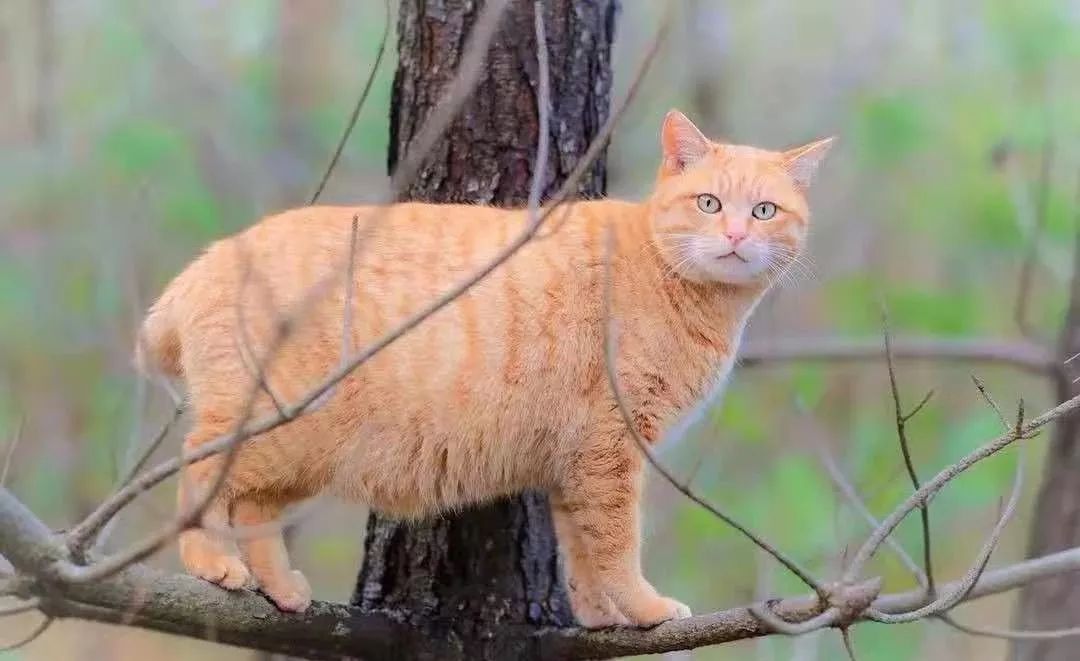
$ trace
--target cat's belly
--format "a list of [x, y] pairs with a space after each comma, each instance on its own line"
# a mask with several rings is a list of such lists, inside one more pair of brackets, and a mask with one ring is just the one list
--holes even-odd
[[586, 401], [567, 392], [536, 393], [533, 389], [508, 387], [499, 392], [489, 392], [485, 398], [445, 398], [438, 400], [402, 397], [393, 405], [382, 407], [355, 421], [354, 428], [342, 431], [346, 436], [333, 469], [332, 489], [344, 498], [367, 504], [378, 511], [404, 517], [419, 517], [487, 501], [532, 488], [547, 489], [556, 485], [568, 455], [573, 452], [587, 427], [588, 409]]

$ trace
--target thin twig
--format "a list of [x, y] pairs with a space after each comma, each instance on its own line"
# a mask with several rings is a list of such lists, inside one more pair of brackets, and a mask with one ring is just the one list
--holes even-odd
[[[1013, 484], [1009, 498], [990, 535], [980, 551], [972, 567], [950, 592], [922, 607], [905, 613], [895, 614], [883, 613], [871, 608], [865, 612], [866, 617], [875, 621], [891, 624], [910, 622], [935, 614], [945, 612], [965, 599], [982, 575], [1006, 525], [1014, 513], [1022, 491], [1024, 464], [1024, 455], [1022, 445], [1018, 454]], [[1019, 435], [1023, 427], [1023, 405], [1021, 401], [1014, 433]]]
[[979, 462], [1007, 447], [1019, 439], [1026, 439], [1035, 431], [1055, 420], [1080, 408], [1080, 394], [1050, 409], [1024, 425], [1021, 430], [1013, 430], [994, 439], [966, 455], [958, 461], [942, 470], [912, 494], [887, 516], [858, 550], [844, 575], [844, 582], [851, 583], [861, 572], [866, 563], [901, 521], [923, 501], [928, 501], [947, 484], [957, 476]]
[[[57, 573], [61, 579], [71, 582], [90, 582], [109, 577], [134, 563], [139, 562], [158, 551], [184, 531], [199, 524], [203, 515], [214, 502], [224, 485], [243, 443], [250, 435], [244, 436], [244, 430], [254, 412], [259, 388], [252, 388], [242, 407], [241, 414], [235, 423], [231, 435], [234, 441], [224, 450], [221, 463], [208, 489], [198, 495], [195, 504], [181, 504], [181, 512], [166, 525], [125, 549], [100, 559], [89, 565], [57, 564]], [[268, 362], [291, 332], [292, 324], [280, 324], [256, 376], [257, 380], [263, 380]], [[96, 529], [85, 525], [85, 521], [69, 533], [69, 546], [75, 555], [84, 548], [86, 541], [92, 539]], [[282, 410], [278, 415], [286, 415]]]
[[455, 78], [448, 88], [447, 92], [435, 106], [420, 131], [416, 134], [403, 158], [397, 163], [391, 178], [391, 202], [395, 201], [413, 181], [423, 163], [457, 115], [459, 110], [470, 97], [481, 75], [489, 47], [499, 27], [503, 13], [509, 4], [509, 0], [489, 0], [484, 5], [470, 34]]
[[[815, 448], [822, 464], [844, 497], [873, 529], [881, 524], [868, 508], [855, 487], [843, 472], [832, 455], [822, 442], [814, 442]], [[924, 572], [900, 544], [891, 536], [885, 540], [885, 544], [892, 549], [900, 560], [916, 579], [919, 584], [926, 588], [927, 580]]]
[[537, 99], [538, 117], [537, 156], [534, 164], [527, 201], [530, 217], [534, 217], [539, 208], [548, 162], [548, 154], [550, 147], [550, 116], [551, 108], [550, 85], [550, 68], [546, 32], [543, 17], [543, 6], [541, 0], [535, 0], [534, 5], [534, 25], [537, 50], [539, 94]]
[[389, 0], [384, 0], [384, 25], [376, 56], [360, 94], [347, 121], [345, 129], [339, 140], [331, 159], [314, 192], [308, 202], [309, 206], [316, 204], [323, 192], [341, 156], [349, 138], [356, 125], [362, 109], [366, 102], [378, 72], [387, 47], [391, 21], [391, 8]]
[[6, 617], [21, 614], [38, 609], [41, 603], [40, 599], [35, 597], [21, 603], [6, 607], [0, 607], [0, 617]]
[[685, 496], [742, 534], [774, 558], [817, 593], [824, 604], [828, 596], [825, 588], [795, 561], [732, 517], [703, 498], [675, 477], [654, 454], [648, 441], [642, 437], [633, 421], [633, 417], [619, 384], [616, 369], [617, 349], [613, 326], [615, 321], [612, 315], [612, 260], [614, 236], [609, 226], [607, 234], [606, 256], [604, 264], [605, 282], [603, 301], [602, 327], [604, 347], [604, 365], [613, 399], [629, 434], [649, 463], [663, 478]]
[[118, 484], [118, 488], [125, 486], [139, 473], [168, 436], [172, 428], [182, 415], [186, 406], [182, 403], [175, 407], [170, 417], [162, 426], [151, 442], [144, 449], [132, 464]]
[[54, 622], [54, 618], [50, 617], [46, 617], [26, 636], [18, 641], [9, 645], [0, 647], [0, 653], [5, 653], [19, 649], [31, 643], [41, 636]]
[[[896, 429], [905, 467], [913, 488], [917, 490], [921, 485], [911, 457], [910, 448], [906, 432], [906, 423], [929, 399], [930, 395], [926, 396], [912, 414], [905, 414], [901, 402], [894, 362], [889, 321], [886, 307], [882, 305], [882, 323], [885, 351], [891, 394], [894, 406]], [[928, 598], [933, 599], [936, 591], [932, 562], [931, 539], [928, 502], [924, 501], [920, 505], [920, 513], [923, 547], [923, 562]]]
[[359, 219], [358, 214], [353, 216], [351, 224], [348, 254], [348, 263], [346, 272], [341, 343], [341, 361], [345, 362], [352, 351], [353, 300], [355, 288], [355, 266]]
[[1051, 630], [1019, 630], [981, 626], [962, 623], [949, 613], [936, 616], [941, 621], [951, 627], [969, 635], [1008, 640], [1049, 640], [1080, 636], [1080, 627]]
[[934, 389], [929, 389], [922, 399], [903, 417], [904, 421], [907, 422], [914, 418], [930, 401], [933, 397], [935, 393]]
[[[345, 272], [342, 319], [341, 342], [339, 361], [339, 366], [347, 364], [353, 350], [353, 340], [354, 294], [356, 286], [355, 276], [359, 230], [359, 214], [354, 214], [351, 223], [349, 244]], [[313, 403], [312, 408], [319, 408], [336, 394], [338, 383], [325, 392]]]
[[1044, 144], [1041, 156], [1038, 185], [1039, 185], [1038, 195], [1034, 212], [1034, 226], [1029, 235], [1018, 278], [1018, 285], [1014, 308], [1014, 320], [1023, 335], [1031, 341], [1037, 340], [1037, 334], [1031, 326], [1028, 318], [1030, 298], [1033, 285], [1035, 267], [1038, 262], [1039, 248], [1048, 218], [1048, 206], [1051, 168], [1054, 154], [1054, 142], [1048, 138]]
[[850, 661], [857, 661], [857, 657], [854, 649], [854, 645], [850, 633], [850, 627], [845, 626], [840, 628], [840, 633], [843, 645]]
[[1004, 430], [1009, 430], [1010, 426], [1003, 413], [1000, 407], [991, 395], [986, 388], [984, 383], [976, 375], [972, 374], [971, 379], [982, 397], [995, 413], [1001, 423]]
[[15, 429], [12, 439], [6, 451], [2, 468], [0, 468], [0, 488], [5, 485], [15, 452], [15, 451], [21, 440], [24, 426], [24, 419], [20, 417]]
[[813, 617], [800, 622], [788, 622], [774, 613], [766, 602], [748, 606], [749, 611], [773, 632], [791, 636], [799, 636], [820, 629], [832, 626], [839, 621], [841, 614], [839, 608], [831, 607]]
[[[280, 397], [274, 392], [267, 379], [266, 369], [274, 352], [268, 350], [261, 359], [256, 357], [248, 330], [247, 317], [245, 313], [244, 296], [253, 278], [257, 279], [264, 309], [273, 310], [276, 306], [271, 290], [265, 278], [261, 277], [254, 278], [255, 274], [246, 242], [238, 236], [237, 249], [239, 256], [236, 264], [240, 270], [240, 286], [234, 305], [237, 327], [240, 344], [237, 348], [237, 353], [252, 379], [257, 389], [261, 389], [267, 396], [279, 414], [283, 414], [283, 405]], [[288, 322], [277, 323], [277, 333], [283, 333], [292, 325]]]

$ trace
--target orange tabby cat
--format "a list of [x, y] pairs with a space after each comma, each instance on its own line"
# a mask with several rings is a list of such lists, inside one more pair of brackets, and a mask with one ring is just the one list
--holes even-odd
[[[272, 522], [289, 504], [327, 490], [400, 517], [423, 517], [533, 488], [548, 490], [574, 611], [583, 626], [646, 625], [690, 615], [687, 606], [659, 594], [641, 574], [639, 518], [643, 459], [615, 408], [602, 363], [606, 234], [613, 231], [612, 300], [618, 343], [616, 370], [639, 430], [650, 442], [731, 368], [746, 319], [766, 290], [804, 246], [809, 215], [804, 190], [830, 143], [829, 139], [781, 153], [709, 142], [685, 116], [672, 110], [662, 128], [663, 159], [654, 193], [643, 204], [609, 200], [574, 203], [556, 233], [530, 243], [482, 282], [352, 373], [320, 408], [245, 444], [200, 527], [181, 534], [180, 555], [189, 572], [231, 590], [254, 580], [283, 611], [305, 611], [311, 592], [302, 574], [292, 570], [280, 534], [241, 538], [239, 548], [213, 530]], [[146, 368], [185, 379], [195, 424], [184, 442], [187, 450], [232, 430], [254, 388], [258, 366], [268, 354], [265, 386], [256, 402], [256, 417], [275, 411], [267, 389], [281, 402], [295, 401], [341, 363], [343, 352], [361, 349], [489, 259], [525, 226], [527, 212], [476, 206], [404, 203], [388, 208], [310, 207], [271, 216], [236, 236], [215, 243], [169, 285], [144, 322], [140, 343]], [[184, 507], [214, 483], [221, 456], [193, 464], [181, 477], [180, 506]], [[280, 317], [306, 304], [283, 345], [272, 349]], [[361, 223], [352, 286], [344, 285], [354, 215]], [[351, 295], [351, 323], [343, 323], [344, 305]]]

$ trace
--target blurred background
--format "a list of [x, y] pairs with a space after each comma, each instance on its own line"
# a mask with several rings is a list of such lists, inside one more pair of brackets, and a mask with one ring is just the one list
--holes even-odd
[[[383, 24], [382, 3], [374, 0], [200, 0], [148, 3], [131, 0], [3, 0], [0, 4], [0, 454], [22, 429], [7, 484], [52, 526], [68, 527], [108, 493], [140, 444], [153, 435], [171, 411], [167, 396], [135, 378], [130, 361], [134, 327], [161, 287], [208, 242], [310, 197], [374, 59]], [[1078, 0], [761, 0], [757, 2], [686, 0], [678, 11], [678, 26], [609, 149], [610, 194], [637, 200], [647, 195], [658, 161], [657, 132], [664, 111], [679, 106], [711, 136], [778, 149], [834, 133], [841, 138], [812, 191], [814, 216], [810, 274], [771, 294], [748, 330], [751, 341], [767, 347], [769, 339], [830, 336], [880, 339], [879, 301], [888, 304], [896, 334], [1017, 339], [1012, 306], [1027, 245], [1042, 221], [1029, 308], [1033, 333], [1051, 342], [1064, 314], [1076, 224], [1080, 153], [1080, 6]], [[684, 439], [663, 448], [664, 457], [699, 489], [823, 576], [834, 575], [842, 559], [868, 532], [860, 516], [840, 498], [812, 448], [826, 443], [876, 514], [888, 512], [909, 490], [899, 454], [883, 362], [740, 368], [721, 403], [707, 409]], [[646, 574], [701, 613], [745, 603], [756, 596], [801, 593], [804, 588], [740, 537], [658, 480], [649, 480]], [[910, 407], [931, 387], [938, 393], [910, 426], [915, 461], [925, 476], [996, 434], [1000, 426], [969, 381], [975, 372], [1008, 411], [1022, 395], [1033, 412], [1053, 403], [1048, 381], [1001, 366], [903, 363], [898, 371], [903, 396]], [[1009, 453], [984, 463], [948, 487], [932, 507], [939, 578], [966, 572], [1008, 491], [1016, 456]], [[256, 653], [130, 629], [63, 620], [32, 645], [0, 659], [252, 659]], [[326, 500], [301, 521], [293, 555], [321, 599], [348, 600], [361, 558], [364, 511]], [[323, 201], [351, 203], [374, 198], [385, 182], [389, 89], [395, 60], [392, 47]], [[935, 623], [860, 626], [853, 634], [862, 660], [1001, 658], [1005, 644], [964, 636]], [[698, 659], [832, 659], [841, 656], [837, 635], [823, 632], [793, 640], [776, 637], [673, 656]], [[625, 0], [614, 55], [618, 98], [656, 23], [660, 3]], [[1024, 501], [994, 559], [999, 562], [1022, 558], [1045, 442], [1031, 443]], [[169, 483], [126, 512], [112, 544], [136, 537], [173, 509]], [[979, 601], [957, 611], [970, 622], [1007, 625], [1012, 601], [1003, 597]], [[893, 590], [914, 586], [895, 556], [883, 551], [873, 567]], [[39, 615], [0, 619], [0, 643], [16, 639]], [[909, 517], [897, 538], [914, 554], [920, 552], [917, 517]], [[152, 562], [176, 568], [174, 549]], [[176, 452], [179, 433], [158, 454]]]

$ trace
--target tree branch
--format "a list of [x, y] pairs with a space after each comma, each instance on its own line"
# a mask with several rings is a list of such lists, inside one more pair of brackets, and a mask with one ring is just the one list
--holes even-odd
[[[55, 583], [53, 565], [64, 560], [63, 542], [6, 489], [0, 491], [0, 551], [24, 574], [36, 577], [24, 596], [40, 598], [39, 609], [48, 617], [67, 617], [127, 625], [322, 660], [362, 654], [366, 659], [395, 659], [418, 654], [450, 658], [453, 642], [420, 636], [396, 614], [366, 611], [342, 605], [316, 601], [304, 615], [282, 613], [258, 593], [247, 591], [228, 592], [187, 575], [174, 575], [135, 564], [109, 578], [94, 583]], [[540, 659], [606, 658], [689, 649], [767, 635], [772, 632], [745, 606], [662, 624], [651, 629], [615, 628], [601, 630], [506, 627], [499, 636], [513, 637], [528, 636], [534, 640]], [[986, 572], [964, 598], [964, 602], [1016, 588], [1032, 581], [1080, 569], [1080, 547]], [[817, 596], [807, 595], [770, 602], [771, 611], [787, 622], [803, 622], [820, 614]], [[872, 607], [884, 613], [901, 613], [923, 605], [926, 592], [921, 588], [906, 592], [880, 595]], [[940, 586], [944, 594], [961, 587], [960, 581]]]
[[[949, 339], [926, 337], [902, 337], [892, 339], [893, 356], [898, 359], [946, 362], [985, 362], [1010, 366], [1042, 376], [1053, 375], [1059, 371], [1057, 360], [1048, 350], [1032, 342], [976, 339]], [[881, 359], [886, 353], [879, 340], [864, 340], [837, 336], [816, 338], [763, 340], [752, 341], [740, 353], [740, 367], [757, 367], [780, 363], [804, 361], [809, 362], [863, 361]]]

